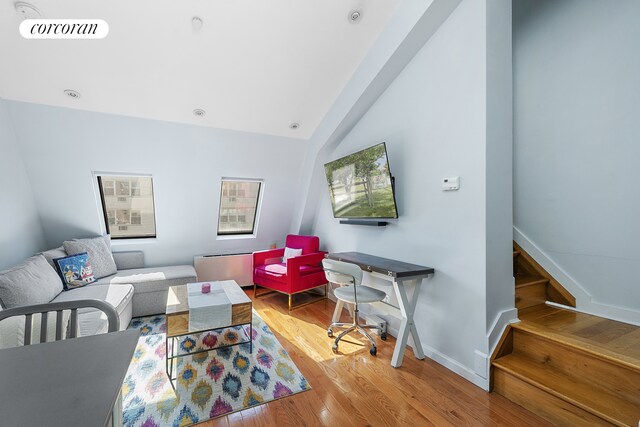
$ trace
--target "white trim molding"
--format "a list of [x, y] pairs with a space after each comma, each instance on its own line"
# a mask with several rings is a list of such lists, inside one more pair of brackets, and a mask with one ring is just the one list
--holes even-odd
[[488, 332], [487, 337], [489, 352], [490, 356], [494, 352], [504, 331], [508, 325], [519, 321], [516, 308], [511, 308], [500, 312], [496, 317], [491, 327]]
[[[610, 319], [640, 326], [640, 311], [633, 310], [603, 303], [594, 300], [592, 296], [583, 286], [561, 267], [544, 251], [539, 247], [527, 236], [514, 225], [514, 232], [513, 237], [515, 242], [519, 245], [537, 262], [566, 289], [576, 298], [576, 311], [603, 317]], [[558, 304], [551, 304], [558, 306]]]

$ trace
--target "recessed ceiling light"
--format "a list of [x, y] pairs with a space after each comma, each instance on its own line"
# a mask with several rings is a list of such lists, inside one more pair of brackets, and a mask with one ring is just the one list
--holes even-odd
[[36, 19], [41, 18], [41, 14], [38, 9], [34, 6], [28, 3], [24, 2], [16, 2], [14, 6], [16, 11], [22, 19]]
[[199, 17], [196, 16], [192, 18], [192, 26], [195, 31], [198, 31], [202, 28], [203, 24], [203, 20]]
[[205, 110], [201, 109], [194, 109], [193, 112], [194, 115], [198, 117], [204, 117], [206, 114]]
[[81, 94], [75, 90], [67, 89], [65, 91], [64, 89], [64, 94], [71, 98], [77, 99], [81, 98]]
[[289, 128], [292, 130], [297, 130], [300, 126], [300, 124], [296, 122], [289, 124]]
[[348, 13], [348, 21], [351, 23], [355, 23], [359, 22], [362, 16], [362, 12], [360, 10], [356, 9], [353, 10]]

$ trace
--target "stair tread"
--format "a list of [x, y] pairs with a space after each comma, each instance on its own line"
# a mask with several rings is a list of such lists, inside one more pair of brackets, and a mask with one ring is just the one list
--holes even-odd
[[640, 416], [640, 409], [637, 405], [607, 391], [600, 388], [596, 389], [591, 385], [576, 377], [569, 377], [554, 367], [538, 362], [518, 353], [513, 353], [494, 360], [494, 366], [507, 372], [526, 382], [535, 386], [584, 410], [615, 424], [636, 425]]
[[549, 281], [545, 277], [533, 275], [521, 275], [519, 274], [515, 276], [515, 286], [516, 288], [535, 285], [541, 284], [545, 284]]
[[[605, 344], [596, 342], [587, 338], [578, 336], [568, 332], [553, 329], [549, 327], [539, 324], [532, 320], [522, 320], [511, 325], [513, 328], [529, 332], [560, 344], [574, 348], [591, 355], [618, 365], [640, 372], [640, 359], [633, 354], [623, 351], [624, 349], [611, 348]], [[595, 319], [599, 316], [593, 316]], [[609, 319], [599, 318], [603, 320]]]
[[516, 258], [519, 254], [520, 256], [520, 252], [516, 250], [514, 250], [513, 253], [513, 258]]

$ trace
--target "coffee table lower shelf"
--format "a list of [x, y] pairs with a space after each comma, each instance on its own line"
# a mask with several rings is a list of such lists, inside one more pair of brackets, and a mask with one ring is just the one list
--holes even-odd
[[[174, 360], [187, 356], [214, 351], [239, 345], [249, 344], [250, 352], [252, 355], [253, 347], [253, 331], [252, 318], [249, 322], [226, 326], [218, 328], [201, 330], [171, 336], [167, 335], [165, 342], [166, 368], [166, 372], [173, 388], [175, 391], [176, 386], [174, 382], [178, 379], [174, 375]], [[192, 335], [196, 335], [228, 329], [240, 327], [249, 340], [216, 347], [208, 349], [204, 349], [191, 352], [176, 354], [175, 350], [180, 338]], [[249, 332], [248, 337], [245, 326], [249, 325]], [[169, 344], [171, 341], [171, 347]]]

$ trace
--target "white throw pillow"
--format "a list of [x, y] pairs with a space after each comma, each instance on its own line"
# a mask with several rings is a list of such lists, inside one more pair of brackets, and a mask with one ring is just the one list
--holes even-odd
[[287, 265], [287, 260], [294, 257], [299, 256], [302, 254], [302, 249], [297, 249], [285, 247], [285, 250], [283, 258], [283, 262]]

